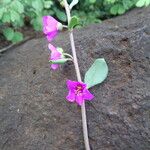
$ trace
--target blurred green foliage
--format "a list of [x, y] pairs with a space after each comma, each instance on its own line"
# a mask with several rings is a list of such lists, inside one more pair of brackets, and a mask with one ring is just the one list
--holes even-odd
[[[29, 24], [33, 26], [34, 30], [39, 31], [42, 29], [42, 16], [47, 15], [51, 15], [55, 17], [60, 21], [65, 23], [66, 21], [66, 17], [65, 12], [63, 8], [60, 4], [59, 0], [1, 0], [0, 3], [0, 33], [3, 34], [8, 41], [12, 41], [14, 43], [18, 42], [22, 40], [23, 40], [23, 35], [19, 30], [20, 28]], [[102, 20], [112, 17], [112, 16], [124, 14], [127, 11], [135, 7], [140, 7], [147, 6], [150, 4], [150, 0], [84, 0], [80, 0], [78, 4], [74, 8], [72, 12], [73, 15], [77, 15], [80, 19], [82, 24], [85, 25], [92, 23], [100, 22]], [[72, 0], [67, 1], [71, 3]]]

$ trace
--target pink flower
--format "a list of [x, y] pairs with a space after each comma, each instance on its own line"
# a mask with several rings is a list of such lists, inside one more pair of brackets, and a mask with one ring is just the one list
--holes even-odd
[[82, 105], [84, 100], [92, 100], [94, 97], [89, 91], [87, 88], [87, 85], [85, 83], [81, 82], [79, 82], [68, 80], [67, 83], [67, 87], [69, 90], [69, 92], [66, 98], [67, 100], [71, 102], [75, 102], [81, 106]]
[[[57, 60], [62, 58], [63, 57], [62, 52], [58, 51], [57, 48], [50, 44], [48, 46], [51, 51], [51, 55], [49, 59], [50, 60]], [[54, 71], [55, 70], [60, 66], [57, 64], [52, 64], [51, 67]]]
[[53, 18], [54, 17], [48, 16], [43, 16], [43, 29], [44, 35], [45, 33], [48, 40], [49, 41], [51, 41], [53, 38], [54, 40], [54, 38], [58, 33], [58, 31], [62, 29], [62, 24]]

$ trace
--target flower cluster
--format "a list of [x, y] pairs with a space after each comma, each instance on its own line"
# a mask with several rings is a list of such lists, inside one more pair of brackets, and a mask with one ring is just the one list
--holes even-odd
[[[51, 42], [56, 36], [61, 29], [62, 31], [62, 24], [53, 18], [54, 17], [48, 16], [44, 16], [43, 19], [43, 31], [46, 36], [48, 41]], [[59, 51], [58, 48], [54, 47], [53, 45], [49, 43], [48, 47], [51, 52], [51, 56], [49, 57], [49, 61], [51, 61], [55, 60], [55, 61], [60, 59], [64, 57], [63, 56], [62, 52]], [[56, 69], [60, 66], [57, 64], [53, 64], [52, 63], [51, 68], [55, 70]]]
[[[87, 88], [87, 85], [85, 83], [74, 81], [68, 80], [67, 83], [67, 87], [69, 91], [68, 96], [65, 98], [70, 102], [75, 102], [79, 105], [81, 106], [83, 104], [84, 100], [92, 100], [94, 97], [89, 91]], [[62, 31], [63, 25], [52, 17], [50, 16], [44, 16], [43, 19], [43, 31], [46, 36], [48, 41], [51, 42], [56, 36], [61, 29]], [[58, 68], [59, 67], [59, 63], [57, 62], [64, 60], [68, 60], [70, 59], [65, 59], [66, 57], [66, 55], [71, 57], [72, 58], [69, 54], [64, 53], [62, 49], [57, 47], [57, 48], [52, 45], [49, 42], [48, 47], [51, 53], [49, 58], [49, 62], [54, 62], [51, 64], [51, 68], [54, 70]]]

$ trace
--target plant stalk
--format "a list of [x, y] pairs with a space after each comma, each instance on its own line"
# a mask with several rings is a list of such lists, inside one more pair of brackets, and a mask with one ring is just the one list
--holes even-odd
[[[89, 140], [88, 136], [87, 121], [86, 114], [85, 103], [84, 101], [81, 107], [82, 120], [83, 132], [84, 140], [85, 148], [86, 150], [90, 150]], [[70, 39], [72, 51], [74, 64], [77, 77], [77, 80], [80, 82], [82, 82], [80, 71], [78, 63], [77, 55], [76, 52], [74, 39], [73, 32], [73, 31], [72, 29], [69, 33], [70, 35]], [[68, 25], [71, 19], [71, 15], [69, 6], [67, 2], [67, 0], [64, 0], [64, 4], [68, 20]]]

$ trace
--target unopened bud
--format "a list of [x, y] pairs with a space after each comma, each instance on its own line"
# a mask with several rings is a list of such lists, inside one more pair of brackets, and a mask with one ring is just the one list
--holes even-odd
[[59, 22], [58, 21], [57, 28], [59, 31], [62, 31], [63, 27], [63, 25]]

